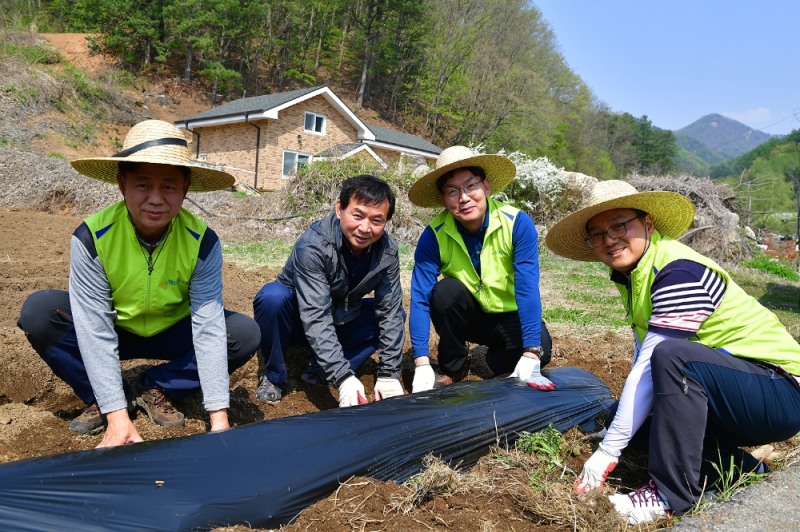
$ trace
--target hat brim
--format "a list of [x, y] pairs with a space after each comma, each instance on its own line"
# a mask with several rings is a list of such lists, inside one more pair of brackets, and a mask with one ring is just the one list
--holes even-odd
[[583, 208], [565, 217], [548, 230], [545, 240], [546, 246], [556, 254], [570, 259], [590, 262], [600, 260], [586, 241], [586, 224], [591, 218], [605, 211], [616, 209], [634, 209], [646, 212], [652, 216], [655, 228], [661, 235], [677, 239], [689, 228], [694, 218], [695, 208], [691, 201], [681, 194], [665, 191], [648, 191], [616, 198]]
[[516, 166], [505, 156], [484, 154], [462, 159], [436, 169], [420, 177], [409, 189], [408, 196], [411, 202], [421, 207], [442, 207], [441, 194], [436, 185], [437, 180], [444, 174], [456, 169], [472, 166], [477, 166], [483, 169], [486, 174], [486, 179], [490, 181], [492, 194], [498, 193], [511, 183], [516, 174]]
[[76, 171], [88, 177], [101, 181], [115, 184], [120, 162], [163, 164], [188, 168], [190, 172], [190, 182], [189, 192], [205, 192], [225, 189], [233, 186], [235, 178], [229, 173], [195, 164], [173, 164], [166, 162], [161, 162], [148, 158], [137, 159], [136, 157], [117, 158], [112, 157], [104, 158], [87, 158], [74, 160], [70, 163]]

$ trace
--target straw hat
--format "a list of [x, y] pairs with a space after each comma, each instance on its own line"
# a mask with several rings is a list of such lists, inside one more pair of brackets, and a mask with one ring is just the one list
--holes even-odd
[[123, 150], [111, 157], [85, 158], [72, 161], [71, 165], [80, 173], [91, 178], [115, 184], [119, 162], [126, 161], [136, 163], [151, 163], [171, 165], [189, 168], [191, 180], [189, 191], [200, 192], [218, 190], [230, 187], [234, 184], [235, 178], [227, 173], [202, 166], [191, 161], [185, 137], [177, 127], [168, 122], [157, 120], [145, 120], [134, 125], [126, 135], [123, 145]]
[[408, 192], [408, 196], [411, 202], [422, 207], [432, 207], [441, 206], [440, 193], [436, 185], [437, 180], [445, 173], [457, 169], [472, 166], [477, 166], [483, 169], [486, 175], [486, 179], [490, 181], [493, 194], [498, 193], [512, 181], [516, 173], [516, 168], [512, 161], [502, 155], [477, 155], [465, 146], [452, 146], [441, 152], [436, 161], [435, 169], [419, 178], [411, 187]]
[[558, 221], [547, 233], [545, 241], [548, 248], [557, 254], [571, 259], [585, 261], [595, 261], [599, 260], [590, 246], [586, 243], [586, 224], [594, 216], [608, 210], [624, 208], [641, 210], [648, 213], [652, 216], [655, 228], [662, 235], [677, 239], [687, 230], [693, 221], [695, 209], [690, 200], [681, 194], [665, 191], [638, 192], [633, 186], [626, 182], [618, 180], [596, 182], [582, 208]]

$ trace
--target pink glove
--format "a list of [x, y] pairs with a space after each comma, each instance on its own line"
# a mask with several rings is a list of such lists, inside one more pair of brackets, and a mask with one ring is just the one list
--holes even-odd
[[357, 377], [351, 374], [339, 387], [339, 407], [349, 407], [367, 403], [365, 391], [364, 387]]
[[583, 469], [579, 477], [574, 484], [574, 490], [576, 494], [581, 494], [604, 485], [608, 475], [612, 472], [618, 463], [618, 458], [611, 455], [600, 445], [590, 458], [584, 464]]
[[529, 357], [522, 355], [510, 377], [514, 377], [524, 382], [530, 387], [537, 389], [550, 391], [555, 389], [556, 385], [551, 381], [542, 375], [540, 369], [540, 360], [535, 357]]

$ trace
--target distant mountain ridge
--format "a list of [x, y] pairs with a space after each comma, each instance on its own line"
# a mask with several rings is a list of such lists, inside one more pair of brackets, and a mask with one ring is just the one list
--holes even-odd
[[752, 150], [770, 139], [771, 135], [751, 128], [737, 121], [718, 114], [709, 114], [697, 120], [691, 124], [674, 132], [680, 150], [676, 158], [676, 163], [681, 170], [695, 174], [706, 173], [711, 166], [735, 158]]

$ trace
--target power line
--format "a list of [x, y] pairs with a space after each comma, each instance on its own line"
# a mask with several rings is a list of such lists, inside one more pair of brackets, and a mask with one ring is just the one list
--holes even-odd
[[764, 127], [763, 129], [767, 129], [771, 127], [781, 123], [791, 118], [796, 118], [800, 123], [800, 107], [793, 109], [791, 114], [775, 122]]

